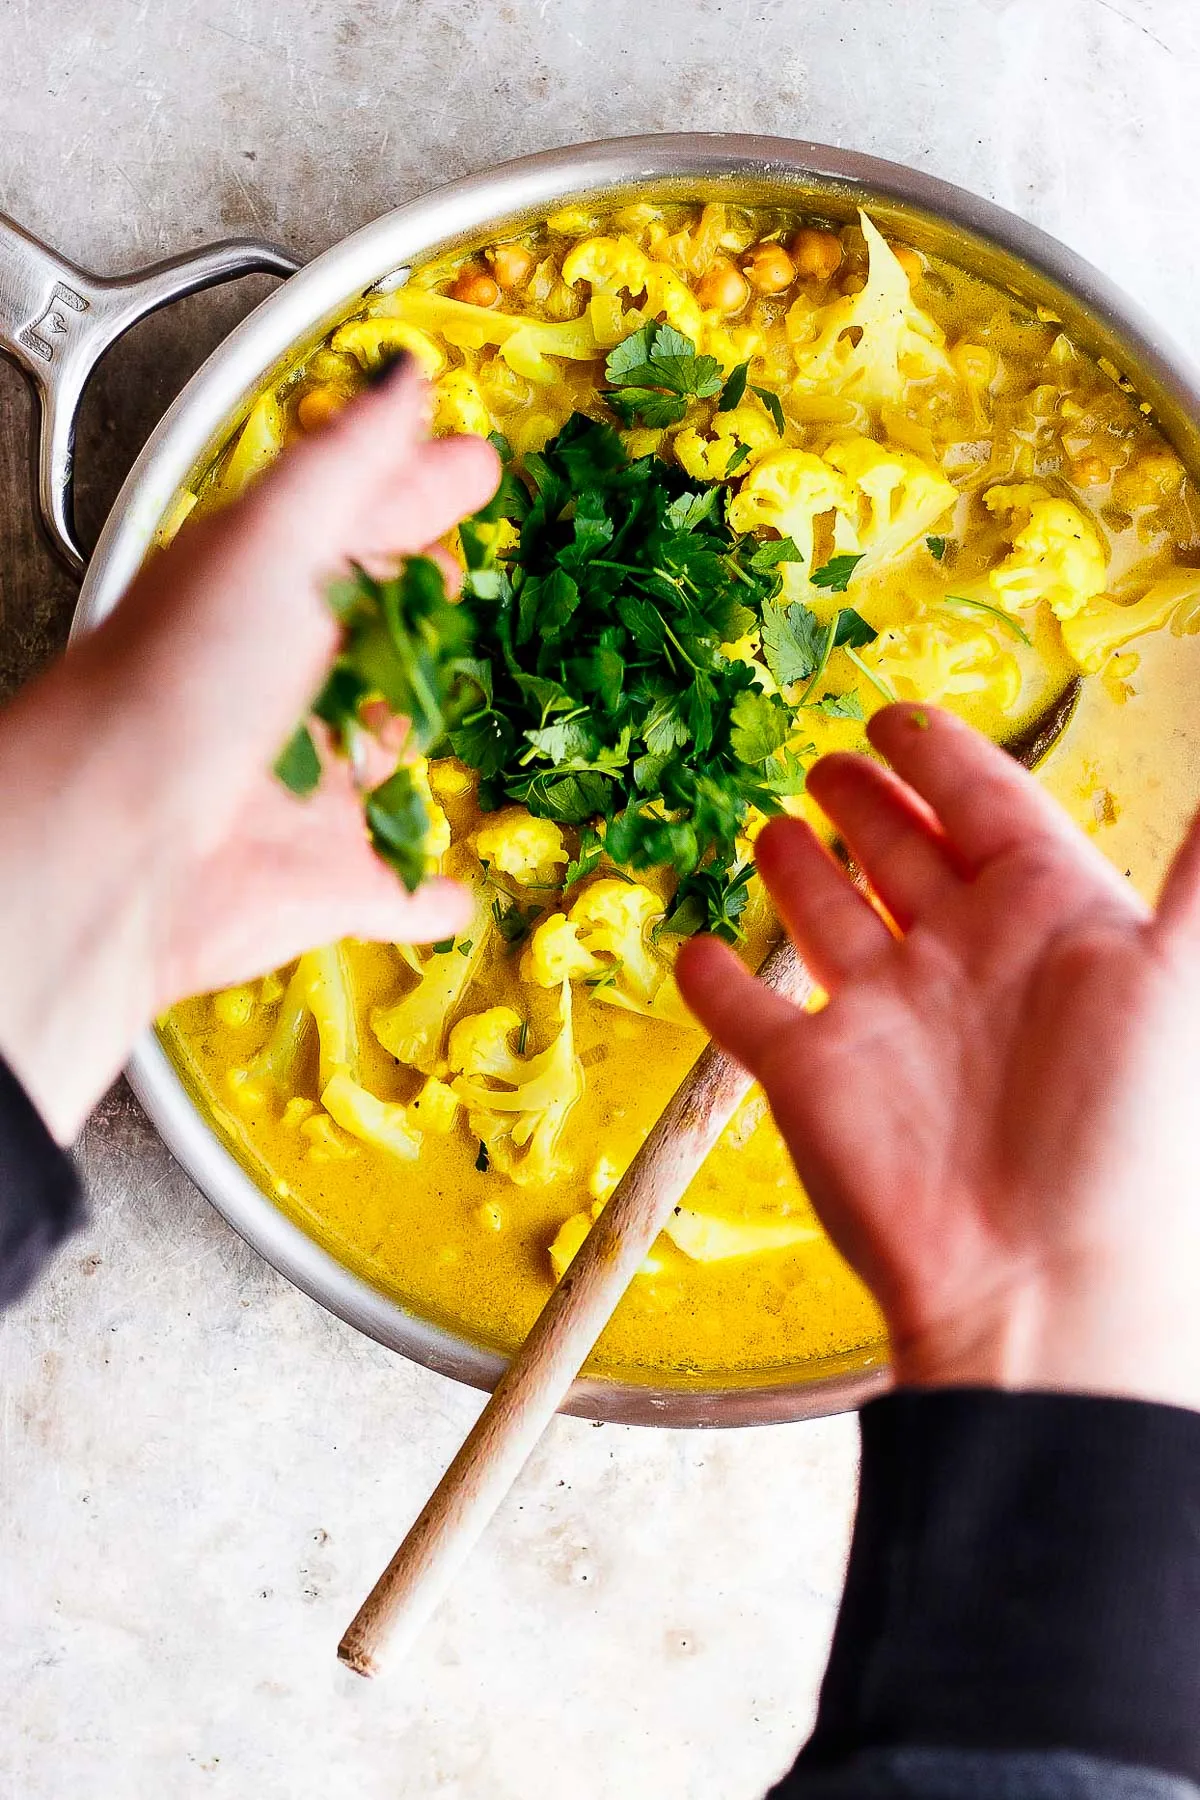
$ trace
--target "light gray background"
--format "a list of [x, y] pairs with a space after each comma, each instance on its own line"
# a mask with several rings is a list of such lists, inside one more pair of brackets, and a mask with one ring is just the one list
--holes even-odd
[[[200, 1800], [388, 1800], [439, 1795], [449, 1800], [750, 1800], [786, 1765], [810, 1722], [844, 1557], [856, 1445], [850, 1420], [721, 1436], [649, 1433], [561, 1420], [413, 1660], [374, 1688], [341, 1673], [332, 1657], [339, 1631], [473, 1418], [479, 1399], [366, 1344], [288, 1288], [227, 1230], [166, 1157], [123, 1088], [104, 1104], [83, 1145], [94, 1219], [32, 1299], [0, 1324], [0, 1794], [27, 1800]], [[0, 0], [0, 205], [81, 263], [109, 273], [234, 232], [267, 233], [307, 257], [394, 204], [443, 180], [532, 149], [613, 133], [689, 128], [790, 133], [888, 155], [960, 182], [1035, 220], [1104, 267], [1195, 349], [1200, 342], [1195, 243], [1200, 136], [1200, 12], [1190, 0], [389, 0], [334, 0], [309, 8], [273, 0]], [[108, 360], [88, 400], [81, 447], [81, 515], [89, 541], [147, 429], [188, 374], [267, 284], [248, 283], [149, 322]], [[0, 363], [0, 691], [63, 641], [74, 590], [36, 543], [27, 506], [25, 394], [13, 370]]]

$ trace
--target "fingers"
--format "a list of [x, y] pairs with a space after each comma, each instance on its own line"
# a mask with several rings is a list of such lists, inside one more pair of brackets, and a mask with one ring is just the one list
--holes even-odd
[[676, 962], [676, 977], [686, 1003], [720, 1047], [757, 1077], [780, 1033], [803, 1025], [805, 1015], [788, 1001], [764, 986], [751, 974], [730, 947], [715, 938], [699, 937], [686, 942]]
[[821, 985], [831, 992], [894, 941], [882, 919], [828, 853], [806, 822], [780, 817], [764, 827], [755, 844], [755, 862], [782, 921]]
[[893, 773], [864, 757], [836, 753], [820, 760], [809, 773], [807, 788], [841, 834], [887, 909], [904, 931], [961, 882], [962, 870], [936, 818], [916, 793]]

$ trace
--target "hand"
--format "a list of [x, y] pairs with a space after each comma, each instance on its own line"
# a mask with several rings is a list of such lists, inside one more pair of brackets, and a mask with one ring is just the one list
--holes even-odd
[[273, 760], [306, 711], [337, 648], [337, 627], [322, 595], [350, 558], [374, 567], [428, 545], [491, 495], [499, 472], [494, 451], [480, 438], [427, 439], [425, 386], [410, 368], [354, 402], [325, 431], [295, 448], [239, 504], [188, 529], [171, 549], [151, 560], [110, 617], [0, 716], [0, 1048], [62, 1142], [72, 1137], [148, 1020], [177, 998], [252, 976], [341, 935], [416, 942], [451, 935], [470, 919], [471, 900], [456, 884], [436, 879], [409, 897], [368, 845], [360, 803], [346, 764], [330, 758], [318, 794], [298, 802], [271, 775]]
[[898, 1382], [1088, 1389], [1200, 1406], [1200, 1185], [1195, 1131], [1200, 1070], [1200, 826], [1194, 826], [1170, 873], [1155, 917], [1026, 771], [947, 713], [893, 705], [874, 717], [868, 734], [895, 773], [862, 756], [830, 755], [813, 768], [808, 784], [897, 925], [893, 933], [803, 822], [776, 820], [758, 838], [758, 865], [786, 926], [830, 997], [825, 1010], [807, 1015], [762, 987], [723, 944], [698, 939], [680, 956], [679, 979], [689, 1003], [719, 1042], [761, 1081], [809, 1194], [834, 1241], [877, 1296], [889, 1327]]

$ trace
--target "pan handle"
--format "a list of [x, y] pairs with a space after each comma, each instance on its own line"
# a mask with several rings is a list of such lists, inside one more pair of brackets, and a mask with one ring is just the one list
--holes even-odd
[[184, 296], [251, 273], [293, 274], [299, 265], [275, 245], [252, 239], [228, 240], [119, 278], [99, 277], [72, 265], [0, 212], [0, 352], [17, 364], [30, 382], [36, 398], [33, 462], [39, 520], [51, 546], [72, 572], [81, 573], [86, 562], [74, 535], [73, 464], [77, 413], [84, 388], [101, 356], [129, 329], [148, 314]]

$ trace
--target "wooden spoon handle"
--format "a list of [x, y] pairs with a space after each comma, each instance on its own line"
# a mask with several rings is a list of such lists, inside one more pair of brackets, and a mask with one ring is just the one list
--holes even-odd
[[[752, 1085], [750, 1076], [712, 1045], [705, 1049], [655, 1125], [501, 1379], [451, 1465], [343, 1637], [337, 1653], [341, 1662], [365, 1677], [376, 1673], [378, 1652], [389, 1636], [397, 1649], [409, 1648], [433, 1613], [521, 1471], [670, 1214]], [[799, 1002], [809, 997], [814, 985], [791, 943], [784, 940], [770, 954], [758, 973], [771, 987]]]

